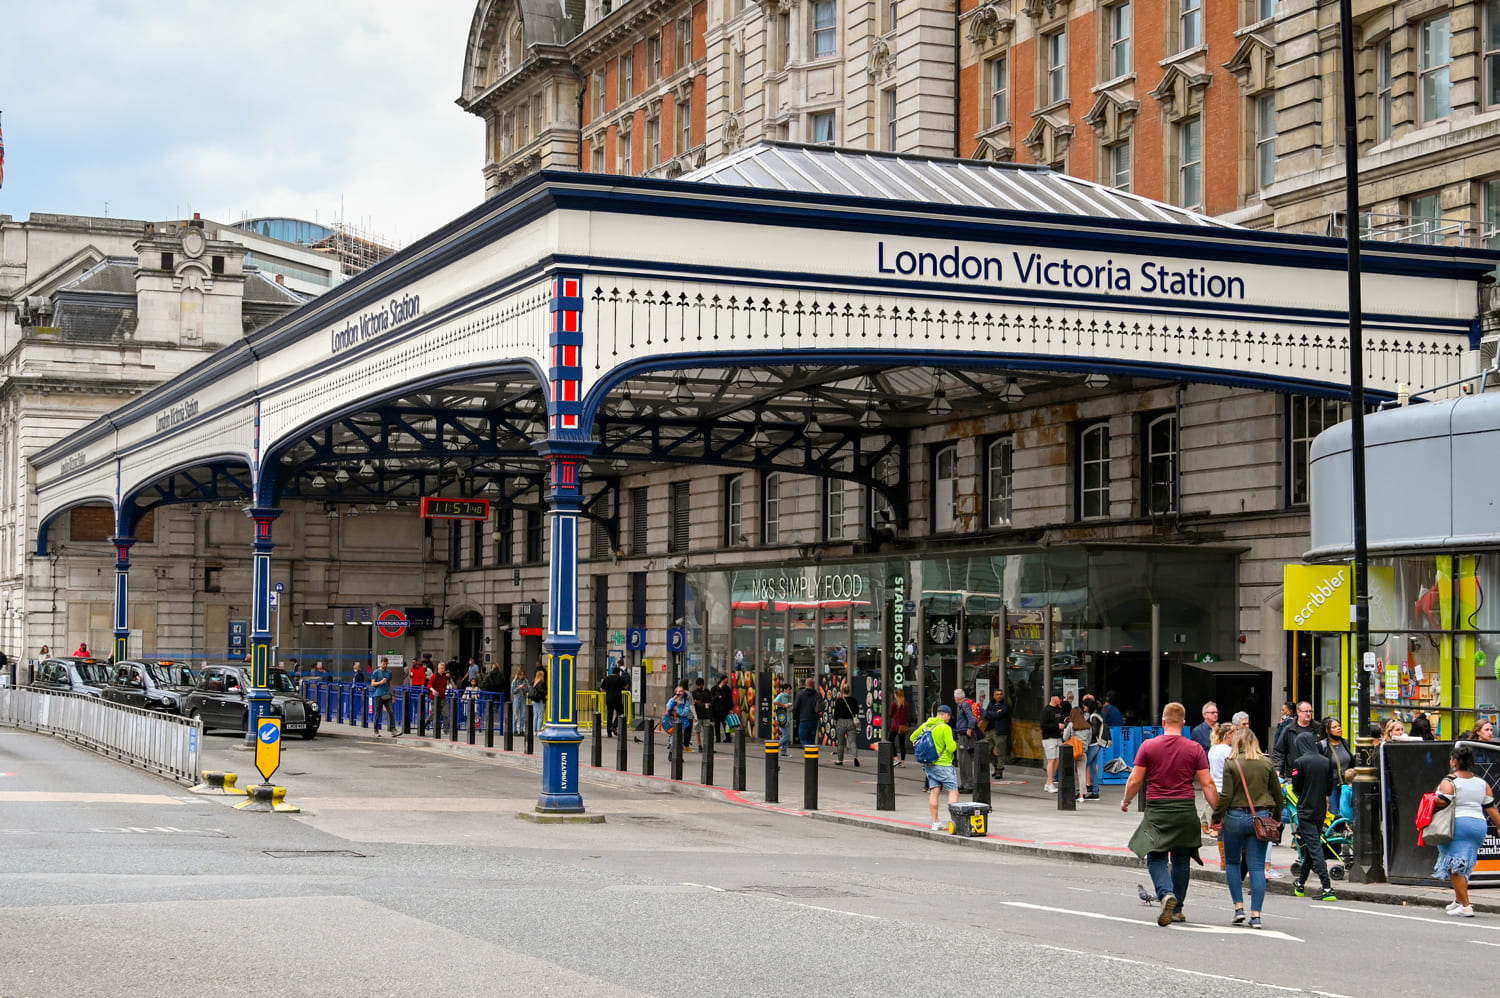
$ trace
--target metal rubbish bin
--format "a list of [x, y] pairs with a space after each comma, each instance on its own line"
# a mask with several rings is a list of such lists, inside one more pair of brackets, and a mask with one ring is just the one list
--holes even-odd
[[951, 821], [949, 830], [952, 834], [963, 837], [985, 837], [987, 833], [988, 817], [991, 811], [991, 805], [986, 803], [971, 802], [950, 804], [949, 809]]

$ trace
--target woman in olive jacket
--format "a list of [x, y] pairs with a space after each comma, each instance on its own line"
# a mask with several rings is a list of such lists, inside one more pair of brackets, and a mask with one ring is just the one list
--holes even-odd
[[1258, 840], [1254, 832], [1253, 816], [1268, 815], [1279, 820], [1284, 808], [1282, 788], [1270, 759], [1262, 753], [1257, 736], [1249, 728], [1241, 728], [1231, 737], [1232, 754], [1225, 762], [1218, 803], [1213, 814], [1214, 827], [1219, 828], [1225, 856], [1224, 870], [1234, 909], [1232, 924], [1239, 925], [1245, 922], [1242, 888], [1242, 864], [1248, 867], [1251, 885], [1250, 928], [1261, 929], [1261, 910], [1265, 892], [1265, 860], [1268, 843]]

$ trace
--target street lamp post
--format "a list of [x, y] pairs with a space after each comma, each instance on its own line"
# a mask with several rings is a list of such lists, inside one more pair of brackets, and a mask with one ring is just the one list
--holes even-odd
[[1352, 612], [1358, 687], [1356, 745], [1361, 749], [1354, 783], [1356, 815], [1355, 857], [1347, 873], [1352, 882], [1384, 882], [1380, 856], [1379, 815], [1373, 741], [1364, 737], [1371, 717], [1370, 692], [1371, 667], [1365, 661], [1369, 653], [1369, 607], [1363, 367], [1358, 154], [1352, 0], [1339, 0], [1342, 101], [1344, 129], [1345, 189], [1349, 339], [1349, 363], [1351, 387], [1351, 457], [1355, 600]]

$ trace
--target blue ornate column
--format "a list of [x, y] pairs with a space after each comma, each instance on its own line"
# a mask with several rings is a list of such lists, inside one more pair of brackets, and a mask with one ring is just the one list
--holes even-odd
[[252, 686], [248, 698], [249, 714], [246, 733], [246, 743], [254, 743], [256, 725], [271, 701], [268, 682], [273, 636], [270, 600], [271, 589], [272, 525], [282, 512], [279, 508], [255, 506], [245, 512], [254, 521], [252, 599], [252, 615], [250, 641]]
[[576, 717], [576, 662], [581, 643], [578, 624], [578, 520], [582, 497], [581, 469], [596, 445], [580, 431], [582, 409], [579, 386], [582, 374], [581, 279], [577, 274], [556, 275], [551, 307], [548, 438], [535, 446], [549, 464], [550, 557], [546, 632], [544, 638], [547, 667], [547, 701], [542, 735], [543, 784], [536, 811], [547, 813], [583, 813], [584, 807], [579, 787], [579, 746], [582, 740]]
[[113, 659], [118, 662], [128, 657], [128, 576], [130, 565], [130, 550], [136, 542], [136, 538], [124, 536], [116, 536], [109, 542], [116, 547], [117, 553], [115, 587]]

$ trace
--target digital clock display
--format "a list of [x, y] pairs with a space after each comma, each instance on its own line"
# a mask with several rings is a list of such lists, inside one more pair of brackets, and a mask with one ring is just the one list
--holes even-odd
[[426, 518], [471, 520], [488, 520], [490, 513], [490, 501], [481, 499], [458, 499], [434, 497], [424, 497], [421, 501], [421, 517]]

